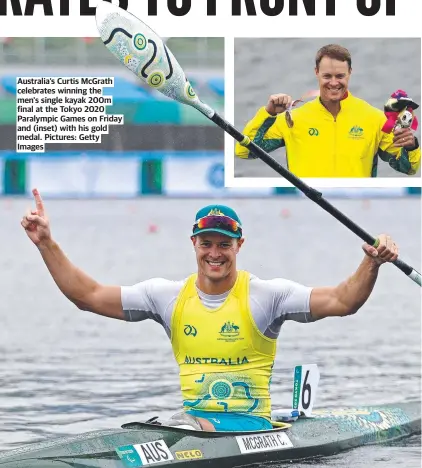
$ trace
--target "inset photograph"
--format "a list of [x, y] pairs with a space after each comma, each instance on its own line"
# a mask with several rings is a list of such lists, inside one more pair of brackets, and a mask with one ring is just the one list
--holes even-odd
[[[417, 38], [332, 38], [278, 39], [234, 39], [234, 112], [235, 126], [286, 168], [300, 178], [373, 178], [420, 177], [420, 129], [418, 118], [421, 99], [421, 40]], [[234, 178], [275, 177], [276, 173], [252, 153], [248, 147], [235, 143]]]

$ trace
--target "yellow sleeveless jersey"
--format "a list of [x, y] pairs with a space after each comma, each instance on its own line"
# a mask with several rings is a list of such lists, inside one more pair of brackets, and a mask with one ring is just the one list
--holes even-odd
[[208, 309], [203, 306], [198, 296], [195, 285], [197, 274], [190, 276], [179, 294], [174, 307], [171, 325], [172, 346], [180, 371], [180, 379], [184, 408], [210, 411], [247, 413], [270, 419], [271, 407], [269, 388], [276, 350], [276, 340], [265, 337], [258, 329], [252, 317], [249, 305], [249, 273], [239, 270], [236, 282], [223, 304], [216, 309]]
[[[387, 119], [382, 111], [355, 97], [349, 92], [346, 98], [341, 101], [341, 109], [336, 118], [324, 107], [318, 98], [292, 111], [293, 127], [289, 128], [286, 122], [284, 113], [275, 117], [268, 114], [263, 106], [245, 128], [243, 133], [248, 136], [259, 146], [268, 152], [286, 146], [286, 157], [289, 170], [299, 177], [373, 177], [377, 175], [378, 156], [399, 172], [411, 175], [416, 173], [420, 165], [421, 152], [419, 147], [411, 151], [393, 146], [393, 133], [386, 134], [381, 130]], [[239, 158], [253, 158], [248, 149], [237, 143], [235, 151]]]

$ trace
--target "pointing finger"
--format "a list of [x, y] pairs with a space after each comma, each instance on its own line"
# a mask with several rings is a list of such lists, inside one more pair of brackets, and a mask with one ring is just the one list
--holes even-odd
[[35, 187], [32, 191], [35, 200], [36, 206], [37, 211], [39, 216], [44, 217], [45, 213], [43, 202], [40, 194], [36, 188]]

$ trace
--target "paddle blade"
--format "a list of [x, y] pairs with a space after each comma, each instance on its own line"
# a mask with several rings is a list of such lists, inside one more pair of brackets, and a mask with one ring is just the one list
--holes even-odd
[[96, 8], [96, 20], [101, 39], [109, 51], [124, 65], [149, 86], [157, 90], [171, 99], [193, 106], [210, 118], [214, 115], [215, 111], [200, 100], [187, 79], [182, 68], [159, 36], [144, 23], [129, 12], [107, 1], [101, 1]]

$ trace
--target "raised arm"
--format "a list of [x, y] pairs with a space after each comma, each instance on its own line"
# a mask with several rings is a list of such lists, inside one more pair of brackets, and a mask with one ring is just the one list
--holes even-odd
[[[271, 152], [285, 145], [280, 121], [281, 120], [277, 120], [277, 115], [286, 111], [292, 102], [292, 98], [285, 94], [276, 94], [270, 96], [266, 106], [259, 109], [253, 119], [248, 122], [243, 131], [244, 134], [260, 147], [266, 151]], [[244, 159], [254, 159], [257, 157], [250, 153], [248, 148], [236, 143], [235, 148], [235, 153], [237, 157]]]
[[362, 245], [365, 252], [365, 256], [357, 270], [350, 278], [335, 287], [330, 287], [314, 288], [311, 293], [310, 304], [311, 315], [315, 319], [337, 316], [345, 316], [353, 314], [357, 312], [367, 300], [372, 291], [378, 276], [379, 267], [384, 263], [396, 260], [398, 256], [398, 249], [396, 245], [390, 237], [383, 234], [378, 237], [379, 241], [379, 246], [375, 248], [366, 244]]
[[70, 262], [60, 247], [51, 237], [50, 226], [41, 196], [36, 188], [33, 192], [36, 209], [26, 214], [22, 219], [21, 223], [31, 241], [37, 246], [48, 269], [55, 282], [63, 294], [80, 309], [117, 319], [124, 320], [125, 316], [122, 309], [121, 290], [120, 286], [109, 286], [101, 285]]

